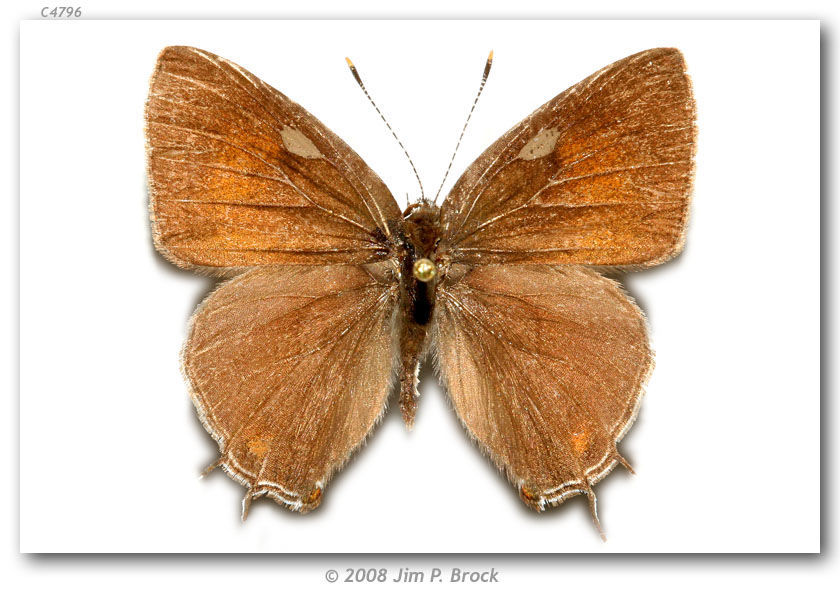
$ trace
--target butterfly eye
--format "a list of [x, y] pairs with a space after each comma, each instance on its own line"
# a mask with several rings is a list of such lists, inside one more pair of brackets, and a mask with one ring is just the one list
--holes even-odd
[[421, 258], [416, 261], [413, 266], [413, 274], [415, 278], [422, 282], [430, 282], [437, 274], [437, 268], [434, 262], [426, 258]]

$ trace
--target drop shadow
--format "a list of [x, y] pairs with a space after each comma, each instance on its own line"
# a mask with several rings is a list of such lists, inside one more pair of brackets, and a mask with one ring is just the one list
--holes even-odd
[[[180, 279], [194, 281], [198, 279], [203, 280], [205, 283], [193, 298], [194, 312], [205, 298], [222, 283], [229, 278], [229, 275], [206, 275], [182, 268], [172, 263], [159, 252], [155, 246], [154, 238], [150, 220], [146, 233], [147, 247], [153, 258], [154, 262], [160, 271], [166, 272], [168, 276], [174, 276]], [[144, 209], [150, 211], [150, 198], [148, 187], [144, 185]]]
[[835, 222], [835, 217], [834, 150], [835, 139], [827, 132], [835, 131], [834, 109], [836, 105], [835, 81], [836, 71], [832, 59], [835, 54], [835, 43], [823, 20], [820, 31], [820, 79], [820, 117], [822, 134], [820, 138], [820, 303], [820, 459], [820, 539], [822, 556], [833, 556], [836, 542], [833, 538], [836, 503], [834, 491], [837, 471], [833, 462], [836, 458], [836, 432], [831, 432], [831, 425], [836, 422], [834, 400], [836, 399], [834, 377], [834, 346], [836, 342], [831, 335], [835, 331], [834, 309], [836, 305], [835, 280], [836, 271], [833, 261], [835, 254], [835, 238], [830, 225]]
[[662, 264], [646, 269], [624, 269], [608, 267], [593, 268], [601, 275], [619, 284], [624, 292], [629, 296], [642, 312], [646, 319], [650, 319], [650, 314], [646, 300], [635, 289], [635, 283], [647, 277], [657, 276], [669, 270], [681, 268], [681, 264], [684, 260], [686, 255], [691, 251], [690, 241], [686, 239], [686, 244], [679, 254]]

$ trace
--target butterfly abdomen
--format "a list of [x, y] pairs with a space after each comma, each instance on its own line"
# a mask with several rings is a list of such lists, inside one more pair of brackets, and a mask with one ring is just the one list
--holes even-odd
[[440, 237], [439, 208], [424, 200], [409, 206], [405, 211], [399, 250], [401, 294], [402, 327], [400, 333], [400, 404], [403, 418], [409, 428], [413, 425], [416, 408], [418, 377], [421, 358], [425, 349], [427, 327], [432, 318], [438, 274], [435, 252]]

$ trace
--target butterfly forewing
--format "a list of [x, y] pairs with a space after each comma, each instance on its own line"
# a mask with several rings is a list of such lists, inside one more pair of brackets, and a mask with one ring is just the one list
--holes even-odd
[[443, 230], [440, 251], [456, 263], [525, 263], [648, 266], [666, 261], [681, 249], [692, 181], [695, 132], [695, 107], [682, 55], [677, 49], [651, 49], [629, 57], [608, 66], [549, 101], [495, 142], [469, 167], [443, 203], [441, 215]]
[[274, 264], [367, 263], [386, 258], [392, 225], [400, 220], [400, 210], [389, 191], [371, 169], [340, 139], [304, 109], [241, 67], [203, 50], [186, 47], [168, 47], [160, 54], [152, 79], [146, 111], [149, 180], [155, 244], [163, 254], [178, 266], [211, 268]]
[[392, 343], [397, 290], [386, 270], [378, 266], [333, 265], [257, 267], [221, 285], [196, 311], [184, 351], [184, 369], [192, 389], [194, 402], [206, 428], [219, 443], [221, 455], [219, 464], [250, 489], [245, 501], [266, 494], [296, 510], [306, 511], [318, 505], [324, 484], [368, 434], [385, 407], [395, 365]]
[[642, 388], [652, 364], [643, 315], [615, 282], [581, 266], [490, 265], [471, 268], [465, 275], [444, 281], [440, 286], [432, 332], [442, 378], [462, 422], [473, 437], [520, 490], [523, 500], [539, 509], [578, 493], [591, 493], [591, 487], [621, 459], [615, 446], [634, 418]]

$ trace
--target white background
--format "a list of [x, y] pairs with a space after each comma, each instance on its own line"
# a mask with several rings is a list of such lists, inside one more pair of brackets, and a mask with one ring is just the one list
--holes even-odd
[[[838, 171], [836, 107], [837, 33], [840, 13], [834, 0], [766, 1], [759, 5], [741, 0], [710, 0], [676, 4], [668, 0], [639, 0], [630, 6], [623, 0], [607, 0], [596, 3], [558, 3], [554, 0], [484, 0], [473, 5], [442, 0], [396, 4], [389, 0], [318, 0], [284, 5], [260, 0], [148, 0], [141, 6], [85, 1], [86, 18], [243, 17], [371, 17], [396, 16], [533, 18], [660, 18], [671, 15], [687, 18], [802, 17], [823, 18], [820, 35], [823, 65], [824, 147], [824, 273], [823, 292], [827, 310], [824, 324], [824, 413], [821, 555], [777, 555], [555, 555], [380, 555], [357, 556], [324, 555], [240, 556], [35, 555], [18, 553], [21, 539], [20, 459], [18, 350], [19, 336], [19, 135], [19, 18], [37, 18], [42, 4], [19, 0], [0, 5], [4, 25], [1, 104], [6, 114], [4, 143], [0, 143], [0, 167], [6, 193], [0, 221], [5, 224], [4, 244], [0, 244], [7, 294], [0, 294], [0, 303], [9, 317], [0, 324], [0, 355], [9, 401], [3, 403], [2, 422], [6, 424], [2, 465], [6, 493], [0, 494], [0, 539], [6, 542], [0, 560], [4, 594], [21, 598], [147, 599], [151, 597], [233, 598], [255, 593], [272, 597], [335, 594], [350, 598], [404, 597], [425, 599], [431, 593], [445, 598], [475, 594], [491, 599], [534, 594], [594, 598], [660, 598], [759, 597], [763, 598], [832, 597], [840, 583], [837, 541], [840, 530], [836, 516], [838, 447], [836, 433], [839, 423], [833, 374], [840, 366], [833, 349], [838, 332], [829, 301], [836, 298], [838, 210], [832, 209], [833, 173]], [[330, 584], [323, 578], [327, 568], [382, 567], [499, 569], [500, 584], [470, 585]], [[42, 493], [53, 499], [45, 515], [62, 502], [62, 490], [45, 486]], [[795, 492], [779, 514], [804, 511]], [[85, 488], [93, 503], [102, 501], [94, 479]], [[587, 40], [588, 51], [605, 41], [605, 36], [596, 35]], [[558, 542], [569, 533], [554, 528], [546, 533]], [[371, 519], [371, 529], [397, 526], [392, 523]], [[102, 50], [120, 48], [121, 40], [116, 35]], [[95, 518], [90, 520], [89, 529], [112, 525]], [[604, 513], [613, 544], [615, 521]], [[746, 37], [734, 54], [751, 48], [752, 40]], [[626, 449], [642, 436], [632, 432], [624, 445]], [[772, 282], [786, 281], [785, 269], [778, 270]], [[803, 256], [797, 266], [819, 260], [816, 256]], [[782, 115], [774, 114], [764, 127], [771, 128]], [[603, 489], [610, 479], [600, 486], [604, 502], [613, 503]], [[721, 41], [711, 35], [705, 45], [713, 46]], [[401, 53], [415, 41], [397, 45]], [[788, 46], [784, 35], [773, 44]], [[572, 519], [584, 519], [582, 507]], [[745, 261], [745, 270], [758, 263]], [[55, 165], [44, 168], [46, 178]], [[427, 47], [439, 42], [423, 40]], [[625, 22], [626, 29], [639, 23]], [[630, 483], [640, 483], [642, 474]]]
[[[26, 22], [21, 25], [21, 381], [20, 548], [26, 552], [813, 552], [819, 548], [819, 31], [818, 22], [560, 22], [240, 22]], [[238, 521], [243, 488], [219, 472], [202, 481], [196, 475], [216, 457], [215, 446], [196, 420], [177, 359], [189, 315], [213, 282], [167, 265], [151, 248], [146, 202], [142, 109], [157, 51], [169, 44], [196, 45], [237, 62], [308, 108], [361, 154], [401, 201], [418, 193], [408, 164], [347, 71], [343, 58], [350, 55], [412, 155], [428, 190], [436, 189], [477, 86], [489, 48], [497, 53], [493, 71], [453, 169], [455, 177], [493, 140], [542, 102], [608, 63], [651, 46], [677, 46], [684, 52], [695, 87], [699, 118], [696, 190], [685, 255], [667, 266], [627, 277], [628, 288], [648, 314], [657, 362], [639, 420], [621, 447], [639, 473], [633, 478], [619, 469], [596, 488], [608, 544], [595, 535], [582, 497], [541, 516], [527, 511], [508, 484], [469, 443], [427, 370], [416, 428], [408, 434], [394, 410], [355, 459], [326, 490], [323, 505], [309, 516], [291, 514], [267, 500], [257, 502], [245, 526]]]

